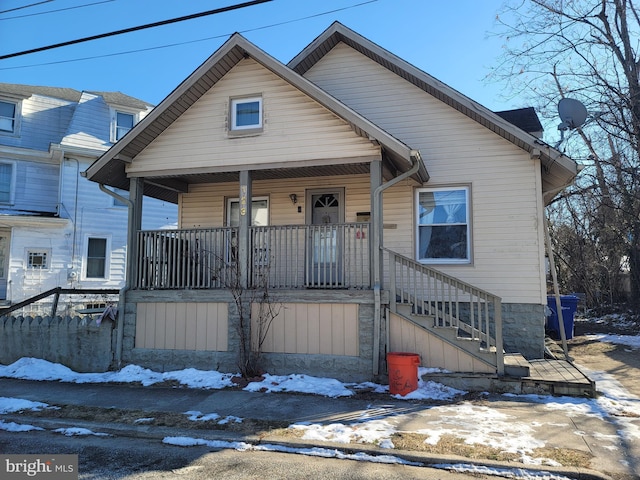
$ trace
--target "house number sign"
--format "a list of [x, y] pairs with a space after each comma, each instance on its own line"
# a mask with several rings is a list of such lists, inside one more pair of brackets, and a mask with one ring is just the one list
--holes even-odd
[[248, 186], [245, 185], [241, 186], [240, 203], [240, 212], [239, 212], [241, 216], [245, 216], [247, 212], [247, 187]]

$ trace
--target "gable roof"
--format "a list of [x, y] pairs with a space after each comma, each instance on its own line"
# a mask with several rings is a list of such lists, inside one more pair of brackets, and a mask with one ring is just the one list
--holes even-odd
[[557, 150], [493, 112], [388, 51], [338, 22], [334, 23], [288, 63], [289, 67], [302, 76], [327, 54], [333, 47], [342, 42], [399, 76], [499, 135], [534, 156], [539, 156], [543, 167], [543, 177], [547, 189], [557, 189], [570, 183], [578, 172], [578, 166], [574, 161]]
[[[0, 93], [9, 94], [27, 98], [33, 95], [38, 95], [61, 99], [76, 103], [80, 101], [83, 92], [70, 88], [43, 86], [36, 86], [20, 84], [0, 83]], [[88, 91], [86, 92], [103, 97], [106, 103], [143, 110], [153, 107], [153, 105], [120, 92], [110, 92]]]
[[[150, 144], [240, 61], [248, 56], [347, 122], [358, 135], [379, 142], [387, 157], [399, 172], [410, 170], [414, 158], [419, 158], [419, 153], [357, 113], [312, 83], [254, 45], [236, 32], [224, 44], [187, 78], [138, 124], [108, 151], [86, 170], [85, 175], [91, 180], [117, 187], [129, 189], [124, 167]], [[152, 184], [145, 182], [145, 194], [170, 201], [176, 201], [178, 191], [184, 191], [185, 185], [180, 182], [174, 184], [170, 180]], [[421, 182], [429, 180], [425, 165], [421, 162], [420, 171], [416, 174]]]

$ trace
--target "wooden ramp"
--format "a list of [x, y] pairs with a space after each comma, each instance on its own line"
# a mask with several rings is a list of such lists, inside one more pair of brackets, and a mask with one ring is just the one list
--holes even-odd
[[596, 393], [596, 389], [595, 382], [590, 379], [580, 370], [576, 366], [565, 360], [549, 359], [542, 359], [538, 360], [530, 360], [530, 375], [521, 379], [523, 383], [523, 390], [531, 388], [535, 389], [538, 386], [548, 389], [550, 394], [557, 395], [582, 396], [595, 397]]
[[423, 380], [432, 380], [464, 391], [486, 391], [494, 393], [557, 395], [584, 397], [596, 397], [596, 383], [590, 379], [574, 365], [565, 360], [550, 359], [528, 360], [529, 374], [521, 377], [488, 375], [468, 373], [453, 373], [441, 372], [431, 373], [422, 376]]

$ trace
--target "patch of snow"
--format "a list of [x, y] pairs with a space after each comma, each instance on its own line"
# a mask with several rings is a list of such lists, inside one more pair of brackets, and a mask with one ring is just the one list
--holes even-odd
[[8, 397], [0, 397], [0, 414], [12, 413], [22, 411], [40, 411], [43, 409], [56, 409], [60, 407], [52, 407], [45, 403], [32, 401], [24, 399]]
[[69, 428], [61, 428], [53, 430], [54, 433], [60, 433], [67, 436], [86, 436], [90, 435], [97, 436], [110, 436], [109, 434], [103, 433], [97, 433], [85, 428], [77, 427], [71, 427]]
[[150, 423], [154, 421], [154, 418], [152, 417], [145, 417], [143, 418], [135, 419], [134, 424], [146, 424]]
[[186, 447], [191, 446], [206, 446], [212, 448], [225, 449], [234, 449], [238, 451], [268, 451], [299, 454], [327, 458], [347, 459], [377, 463], [410, 465], [417, 466], [422, 466], [423, 464], [406, 460], [396, 456], [388, 455], [373, 455], [361, 452], [348, 454], [336, 449], [314, 448], [297, 448], [280, 445], [267, 444], [253, 445], [243, 442], [232, 442], [185, 437], [165, 437], [162, 443]]
[[487, 475], [498, 476], [504, 478], [523, 480], [572, 480], [565, 476], [543, 471], [534, 471], [525, 469], [515, 468], [511, 469], [507, 468], [501, 468], [470, 464], [434, 464], [429, 467], [448, 470], [458, 473], [469, 473], [474, 475]]
[[40, 431], [45, 430], [42, 428], [30, 425], [20, 424], [13, 422], [6, 422], [0, 419], [0, 430], [12, 432]]
[[315, 424], [294, 424], [289, 427], [290, 429], [299, 430], [304, 432], [302, 439], [309, 440], [316, 440], [340, 443], [361, 443], [376, 444], [384, 448], [393, 448], [390, 438], [396, 431], [395, 427], [388, 422], [383, 420], [371, 420], [373, 421], [357, 422], [347, 425], [340, 423], [335, 423], [327, 425]]
[[279, 376], [266, 374], [262, 381], [249, 383], [243, 390], [255, 392], [294, 392], [315, 394], [334, 398], [339, 397], [351, 396], [354, 392], [349, 389], [341, 382], [337, 380], [329, 378], [316, 377], [300, 374], [295, 374], [284, 376]]
[[630, 347], [634, 349], [640, 349], [640, 336], [623, 335], [607, 334], [593, 334], [591, 335], [585, 335], [585, 338], [589, 340], [596, 340], [609, 343], [623, 345]]

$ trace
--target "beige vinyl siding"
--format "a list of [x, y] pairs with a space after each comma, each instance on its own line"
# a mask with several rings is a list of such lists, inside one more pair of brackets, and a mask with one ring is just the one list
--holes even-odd
[[[545, 303], [544, 276], [541, 241], [542, 218], [539, 165], [524, 152], [484, 127], [343, 44], [339, 44], [307, 73], [306, 77], [411, 147], [420, 150], [432, 179], [424, 187], [470, 186], [472, 233], [472, 263], [468, 265], [433, 265], [439, 269], [502, 297], [503, 302]], [[406, 211], [401, 190], [384, 193], [385, 223], [398, 223], [398, 230], [385, 229], [384, 245], [415, 259], [415, 238], [408, 239], [408, 233], [415, 237], [413, 214], [415, 198], [412, 193]], [[404, 225], [401, 232], [400, 218], [406, 223], [409, 209], [412, 216], [410, 223]]]
[[[269, 196], [269, 225], [305, 225], [305, 190], [339, 187], [345, 187], [345, 222], [355, 222], [357, 213], [370, 211], [369, 182], [369, 175], [350, 175], [348, 176], [301, 178], [278, 180], [255, 181], [252, 185], [254, 197]], [[237, 198], [239, 194], [239, 186], [236, 182], [235, 183], [211, 184], [191, 185], [189, 193], [181, 195], [179, 212], [180, 228], [209, 227], [223, 226], [225, 221], [226, 198]], [[294, 206], [289, 197], [290, 193], [295, 193], [299, 199]], [[297, 212], [300, 205], [302, 212]]]
[[[245, 59], [237, 65], [207, 93], [206, 93], [139, 155], [127, 169], [128, 175], [141, 176], [149, 172], [173, 173], [193, 169], [205, 170], [215, 167], [226, 170], [235, 170], [242, 166], [278, 164], [294, 161], [313, 162], [325, 162], [348, 158], [357, 158], [367, 161], [373, 158], [380, 158], [380, 149], [367, 139], [357, 135], [347, 123], [251, 59]], [[230, 97], [251, 96], [261, 95], [263, 100], [264, 122], [263, 132], [256, 135], [228, 137], [227, 122]]]
[[[262, 346], [262, 351], [270, 353], [322, 354], [344, 356], [359, 356], [358, 327], [358, 304], [292, 303], [279, 304], [278, 315], [273, 319]], [[258, 305], [252, 304], [252, 331], [254, 335], [258, 331], [256, 322]], [[253, 345], [256, 346], [256, 339], [252, 338]]]
[[455, 372], [482, 373], [495, 373], [495, 368], [481, 362], [466, 352], [450, 344], [409, 322], [395, 314], [391, 314], [390, 321], [390, 352], [412, 352], [420, 355], [421, 366], [432, 368], [440, 368]]
[[208, 351], [227, 351], [228, 345], [228, 303], [211, 303], [160, 302], [156, 303], [137, 303], [135, 348]]

